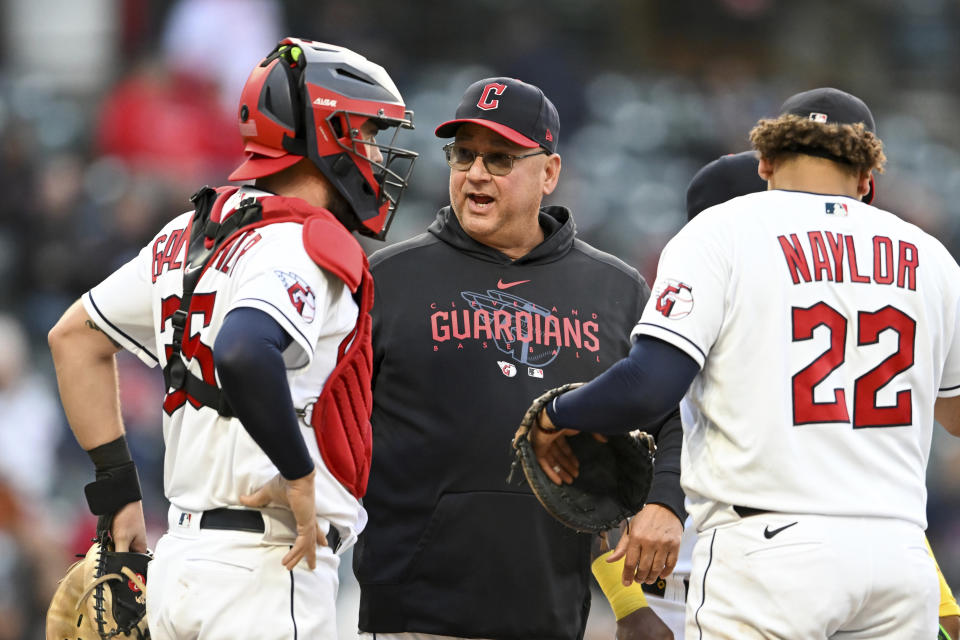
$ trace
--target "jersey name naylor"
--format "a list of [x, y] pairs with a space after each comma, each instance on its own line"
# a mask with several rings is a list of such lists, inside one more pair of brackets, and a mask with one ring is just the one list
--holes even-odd
[[912, 243], [883, 236], [873, 236], [871, 261], [869, 266], [858, 261], [853, 236], [827, 231], [810, 231], [805, 236], [794, 234], [777, 236], [781, 247], [793, 284], [809, 283], [815, 281], [828, 281], [878, 284], [891, 286], [916, 291], [916, 274], [919, 263], [918, 248]]

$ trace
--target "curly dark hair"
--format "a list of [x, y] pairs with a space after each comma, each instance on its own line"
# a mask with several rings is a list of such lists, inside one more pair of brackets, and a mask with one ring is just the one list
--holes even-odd
[[761, 119], [748, 135], [753, 146], [765, 159], [774, 160], [793, 154], [806, 154], [830, 159], [850, 167], [851, 172], [861, 173], [872, 170], [882, 173], [886, 158], [881, 140], [871, 131], [867, 131], [862, 123], [852, 124], [827, 124], [787, 113], [775, 119]]

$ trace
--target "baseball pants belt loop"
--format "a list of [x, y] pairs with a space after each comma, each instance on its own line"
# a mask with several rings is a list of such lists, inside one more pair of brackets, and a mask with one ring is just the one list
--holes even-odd
[[341, 537], [338, 529], [332, 524], [331, 524], [326, 535], [328, 546], [334, 554], [336, 553], [341, 541]]
[[642, 590], [647, 594], [669, 600], [674, 600], [682, 602], [686, 600], [687, 593], [689, 588], [689, 578], [682, 578], [682, 594], [678, 593], [678, 588], [668, 588], [675, 584], [678, 585], [681, 580], [678, 576], [669, 576], [666, 578], [659, 578], [653, 584], [640, 583]]
[[742, 518], [753, 516], [767, 514], [772, 512], [768, 510], [758, 509], [736, 505], [733, 505], [733, 510]]
[[255, 510], [239, 509], [218, 508], [211, 510], [204, 511], [201, 516], [200, 529], [234, 530], [264, 533], [265, 529], [263, 518], [260, 512]]

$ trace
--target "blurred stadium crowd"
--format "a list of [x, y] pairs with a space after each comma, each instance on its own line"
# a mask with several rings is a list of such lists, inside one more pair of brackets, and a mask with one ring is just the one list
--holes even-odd
[[[411, 145], [421, 153], [388, 243], [422, 232], [446, 197], [447, 168], [432, 129], [451, 115], [465, 86], [487, 75], [510, 75], [537, 84], [554, 100], [561, 114], [562, 179], [550, 202], [572, 207], [582, 238], [631, 262], [652, 282], [659, 250], [685, 220], [684, 195], [687, 182], [701, 165], [723, 153], [745, 150], [749, 128], [758, 118], [774, 114], [785, 96], [815, 86], [837, 86], [863, 97], [872, 106], [889, 160], [875, 203], [914, 222], [960, 253], [960, 132], [954, 115], [960, 111], [960, 4], [953, 0], [808, 0], [800, 4], [783, 0], [529, 0], [450, 0], [442, 5], [421, 0], [390, 4], [373, 0], [84, 0], [4, 0], [0, 21], [0, 276], [0, 640], [41, 637], [44, 612], [54, 586], [74, 554], [86, 550], [94, 523], [83, 502], [81, 486], [92, 479], [90, 463], [71, 437], [56, 395], [45, 333], [74, 299], [136, 253], [165, 221], [188, 208], [188, 197], [202, 184], [221, 184], [242, 154], [233, 111], [248, 70], [285, 34], [345, 44], [387, 67], [416, 116]], [[139, 463], [152, 545], [166, 518], [162, 490], [161, 377], [121, 354], [122, 405], [134, 457]], [[929, 536], [947, 580], [960, 587], [960, 444], [937, 435], [930, 469]], [[369, 251], [383, 245], [364, 240]], [[341, 575], [350, 581], [348, 560]]]

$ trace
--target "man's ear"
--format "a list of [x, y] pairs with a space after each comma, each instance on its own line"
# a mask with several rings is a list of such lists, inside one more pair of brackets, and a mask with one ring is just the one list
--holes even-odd
[[765, 181], [769, 182], [774, 170], [774, 164], [772, 160], [761, 156], [758, 165], [758, 175]]
[[550, 154], [547, 158], [544, 168], [545, 177], [542, 191], [544, 195], [548, 195], [553, 192], [557, 185], [561, 169], [561, 156], [558, 154]]
[[872, 171], [865, 171], [860, 174], [857, 187], [858, 191], [858, 195], [861, 199], [869, 193], [871, 188], [871, 183]]

